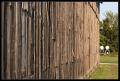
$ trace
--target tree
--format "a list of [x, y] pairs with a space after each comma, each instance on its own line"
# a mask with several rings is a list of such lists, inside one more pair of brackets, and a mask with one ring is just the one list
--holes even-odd
[[104, 28], [100, 31], [100, 45], [109, 45], [110, 47], [111, 48], [116, 51], [118, 51], [118, 14], [116, 13], [111, 12], [113, 11], [108, 11], [107, 13], [106, 11], [105, 17], [106, 17], [101, 23], [100, 21], [100, 26]]

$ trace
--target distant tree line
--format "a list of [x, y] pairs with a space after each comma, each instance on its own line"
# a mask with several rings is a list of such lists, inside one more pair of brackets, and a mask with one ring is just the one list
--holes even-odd
[[109, 45], [110, 46], [110, 50], [111, 52], [116, 51], [118, 51], [118, 31], [119, 33], [118, 26], [118, 13], [114, 13], [111, 11], [107, 11], [105, 14], [105, 19], [101, 21], [100, 22], [100, 45], [107, 46], [105, 45]]

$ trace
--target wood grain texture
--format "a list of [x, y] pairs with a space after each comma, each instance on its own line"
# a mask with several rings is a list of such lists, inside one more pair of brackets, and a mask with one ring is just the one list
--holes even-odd
[[96, 4], [96, 2], [2, 2], [1, 8], [2, 10], [2, 43], [1, 41], [2, 47], [2, 59], [1, 57], [2, 65], [2, 79], [37, 79], [35, 80], [42, 79], [73, 79], [86, 78], [93, 69], [98, 66], [99, 62], [99, 10]]

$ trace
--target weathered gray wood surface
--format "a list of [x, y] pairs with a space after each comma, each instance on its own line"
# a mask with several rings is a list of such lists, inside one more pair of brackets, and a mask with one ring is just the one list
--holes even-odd
[[2, 73], [2, 79], [70, 79], [83, 78], [89, 75], [90, 71], [94, 69], [99, 63], [99, 13], [98, 8], [96, 4], [96, 2], [2, 2], [1, 9], [2, 15], [1, 20], [2, 18], [2, 27], [1, 31], [2, 35], [2, 59], [1, 57], [2, 65], [2, 70], [1, 75]]

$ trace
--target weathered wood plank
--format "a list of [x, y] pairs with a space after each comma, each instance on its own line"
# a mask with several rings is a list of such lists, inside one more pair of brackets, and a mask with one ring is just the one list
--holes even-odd
[[18, 30], [19, 32], [18, 27], [18, 2], [15, 2], [15, 22], [16, 20], [15, 25], [16, 26], [15, 33], [15, 73], [16, 77], [14, 78], [19, 78], [17, 77], [17, 73], [18, 65], [17, 67], [18, 62], [17, 58], [18, 60], [17, 56], [18, 58]]
[[97, 2], [42, 2], [6, 2], [2, 4], [2, 59], [2, 77], [8, 79], [42, 79], [69, 79], [82, 78], [89, 74], [90, 70], [97, 66], [99, 62], [99, 54], [98, 56], [99, 50], [99, 20], [97, 16], [99, 15], [98, 9], [96, 3]]
[[31, 33], [32, 39], [31, 50], [32, 52], [30, 62], [31, 60], [31, 72], [33, 76], [34, 74], [34, 2], [32, 2], [30, 3], [31, 7], [31, 17], [32, 15], [31, 20]]
[[24, 4], [25, 8], [25, 17], [26, 15], [25, 20], [26, 26], [25, 24], [26, 29], [25, 34], [26, 38], [25, 36], [26, 41], [25, 39], [26, 44], [26, 48], [25, 46], [26, 50], [26, 66], [25, 64], [26, 70], [26, 76], [25, 77], [29, 76], [28, 75], [28, 71], [27, 73], [28, 69], [27, 71], [28, 67], [27, 68], [28, 60], [28, 2], [25, 2], [25, 6]]
[[39, 2], [39, 4], [38, 8], [39, 12], [38, 11], [39, 15], [38, 13], [39, 17], [38, 16], [39, 20], [39, 79], [41, 79], [41, 63], [42, 65], [41, 60], [41, 53], [42, 55], [41, 50], [41, 37], [42, 39], [41, 34], [41, 15], [42, 17], [41, 12], [41, 2]]
[[7, 22], [4, 21], [7, 21], [7, 16], [6, 17], [5, 15], [7, 15], [7, 4], [5, 1], [4, 5], [3, 9], [4, 7], [4, 19], [3, 18], [4, 22], [3, 20], [4, 25], [2, 26], [4, 26], [3, 29], [3, 45], [4, 43], [3, 50], [3, 54], [4, 52], [3, 56], [3, 60], [4, 68], [2, 68], [4, 72], [4, 76], [7, 80], [7, 69], [6, 71], [7, 67], [7, 59], [6, 54], [7, 56], [7, 51], [5, 50], [7, 47], [7, 39], [6, 41], [7, 35]]
[[6, 3], [2, 2], [1, 3], [1, 21], [2, 19], [1, 24], [2, 24], [1, 31], [1, 67], [2, 71], [1, 74], [2, 75], [1, 78], [2, 79], [6, 78], [5, 77], [5, 75], [4, 68], [5, 70], [4, 65], [4, 59], [5, 61], [4, 56], [4, 10], [5, 12], [4, 7], [5, 9], [4, 4]]
[[31, 64], [32, 50], [32, 44], [31, 46], [32, 42], [32, 34], [31, 30], [32, 32], [31, 25], [32, 27], [31, 22], [32, 17], [31, 14], [32, 16], [31, 10], [32, 12], [31, 4], [30, 3], [32, 2], [29, 2], [28, 7], [28, 11], [31, 15], [28, 16], [28, 41], [29, 39], [28, 44], [28, 66], [27, 64], [28, 70], [28, 75], [29, 77], [32, 73], [31, 72]]
[[20, 79], [21, 77], [21, 61], [22, 57], [21, 59], [22, 51], [22, 41], [21, 37], [22, 39], [22, 34], [21, 21], [21, 9], [22, 11], [21, 6], [22, 6], [20, 1], [18, 4], [18, 12], [17, 10], [18, 14], [18, 51], [17, 62], [18, 60], [17, 67], [18, 65], [17, 70], [17, 78]]
[[[54, 18], [53, 13], [56, 17], [56, 14], [54, 10], [53, 12], [53, 8], [55, 8], [55, 2], [51, 2], [49, 6], [50, 6], [50, 10], [49, 14], [50, 12], [49, 17], [50, 15], [49, 20], [50, 23], [49, 24], [50, 27], [49, 32], [50, 36], [49, 41], [50, 39], [50, 45], [49, 43], [50, 47], [49, 52], [50, 56], [49, 54], [49, 59], [50, 67], [49, 65], [50, 69], [49, 79], [50, 77], [50, 79], [55, 78], [55, 71], [53, 70], [56, 70], [54, 61], [55, 57], [54, 59], [55, 55], [54, 50], [54, 37], [55, 39], [54, 34], [55, 22], [56, 22]], [[55, 49], [56, 49], [56, 48], [55, 47]]]
[[24, 78], [22, 77], [26, 77], [26, 66], [27, 62], [26, 59], [27, 61], [26, 57], [27, 59], [26, 53], [27, 49], [26, 51], [26, 23], [27, 25], [26, 20], [26, 13], [24, 9], [24, 5], [26, 4], [22, 2], [22, 10], [23, 8], [22, 15], [22, 70], [21, 68], [22, 76], [20, 77]]
[[13, 1], [11, 4], [11, 10], [12, 14], [11, 12], [12, 16], [11, 15], [12, 19], [11, 17], [11, 23], [10, 36], [11, 39], [10, 44], [11, 44], [10, 47], [10, 55], [11, 53], [10, 58], [10, 77], [13, 79], [15, 79], [16, 75], [15, 77], [15, 30], [16, 32], [15, 28], [16, 30], [15, 21], [16, 23], [15, 19], [14, 15], [15, 17], [15, 4]]
[[10, 30], [11, 20], [11, 16], [10, 7], [10, 3], [7, 3], [7, 19], [8, 17], [7, 21], [6, 25], [7, 23], [7, 57], [6, 55], [7, 59], [7, 68], [6, 66], [7, 70], [7, 79], [10, 79]]
[[39, 34], [38, 35], [39, 30], [39, 27], [38, 22], [39, 24], [38, 16], [39, 12], [38, 14], [38, 2], [36, 2], [35, 7], [35, 15], [36, 13], [35, 20], [36, 20], [35, 23], [35, 29], [36, 27], [35, 31], [36, 35], [35, 33], [36, 39], [36, 48], [35, 46], [36, 50], [35, 57], [36, 57], [35, 62], [35, 78], [38, 79], [39, 75], [39, 64], [38, 66], [39, 62], [39, 54], [38, 49], [39, 51], [39, 45], [38, 47], [39, 43], [39, 38], [38, 40], [39, 36], [38, 38]]

